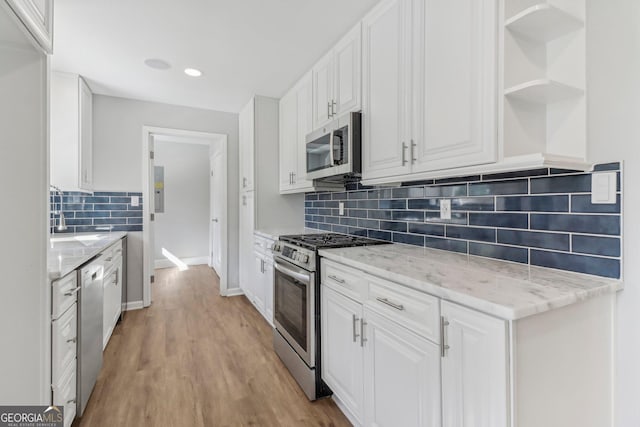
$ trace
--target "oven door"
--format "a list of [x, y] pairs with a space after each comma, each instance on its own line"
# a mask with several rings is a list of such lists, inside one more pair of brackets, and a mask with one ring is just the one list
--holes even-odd
[[311, 368], [315, 368], [315, 330], [314, 326], [315, 296], [315, 273], [300, 268], [279, 257], [274, 257], [274, 321], [276, 330], [281, 334], [296, 352], [306, 363]]

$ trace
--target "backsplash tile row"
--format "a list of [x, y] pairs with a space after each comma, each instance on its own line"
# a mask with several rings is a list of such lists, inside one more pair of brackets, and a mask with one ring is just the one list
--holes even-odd
[[[305, 223], [307, 227], [386, 240], [392, 242], [422, 246], [523, 263], [615, 278], [619, 278], [621, 270], [621, 203], [622, 199], [620, 163], [609, 163], [595, 166], [594, 171], [617, 171], [617, 199], [615, 204], [591, 204], [591, 173], [545, 168], [533, 170], [404, 183], [398, 188], [369, 187], [356, 183], [348, 184], [345, 191], [307, 193], [305, 197]], [[440, 219], [440, 201], [445, 198], [451, 200], [452, 216], [447, 220]], [[344, 205], [344, 215], [339, 214], [340, 202]]]
[[[143, 217], [143, 207], [142, 192], [96, 192], [91, 194], [79, 192], [63, 192], [62, 205], [67, 227], [65, 231], [55, 230], [55, 233], [94, 232], [124, 231], [129, 232], [142, 231]], [[60, 209], [60, 197], [52, 191], [50, 195], [51, 211], [51, 226], [57, 225], [59, 221], [59, 215], [52, 213]], [[138, 197], [139, 204], [135, 207], [131, 203], [131, 197]]]

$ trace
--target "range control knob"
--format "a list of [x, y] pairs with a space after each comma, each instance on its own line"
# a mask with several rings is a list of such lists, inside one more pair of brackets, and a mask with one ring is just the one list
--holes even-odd
[[277, 252], [280, 251], [281, 247], [280, 249], [280, 244], [276, 242], [272, 244], [271, 248], [272, 250]]
[[307, 263], [309, 262], [309, 256], [307, 255], [301, 255], [300, 260], [301, 262], [306, 264]]

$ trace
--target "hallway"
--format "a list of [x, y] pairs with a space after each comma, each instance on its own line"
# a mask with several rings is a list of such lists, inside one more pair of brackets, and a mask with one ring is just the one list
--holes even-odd
[[209, 267], [202, 265], [181, 272], [176, 268], [156, 270], [156, 282], [153, 289], [154, 303], [147, 309], [127, 312], [124, 321], [118, 325], [104, 353], [104, 366], [82, 420], [74, 425], [92, 427], [101, 426], [346, 426], [350, 424], [330, 399], [310, 403], [272, 349], [272, 332], [268, 324], [244, 297], [223, 298], [218, 295], [218, 278]]

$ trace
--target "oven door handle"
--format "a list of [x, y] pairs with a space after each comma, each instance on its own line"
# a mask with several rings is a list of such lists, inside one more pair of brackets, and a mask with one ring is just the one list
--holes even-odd
[[276, 270], [297, 280], [305, 284], [310, 284], [311, 276], [289, 268], [280, 263], [276, 260], [274, 260], [274, 266]]

